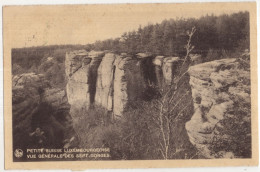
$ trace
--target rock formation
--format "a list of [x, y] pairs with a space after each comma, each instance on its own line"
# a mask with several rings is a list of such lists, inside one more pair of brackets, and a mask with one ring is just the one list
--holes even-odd
[[115, 68], [115, 60], [117, 57], [115, 54], [111, 53], [107, 53], [103, 58], [103, 59], [98, 69], [97, 81], [96, 90], [95, 100], [96, 104], [100, 105], [107, 108], [109, 112], [113, 110], [113, 100], [114, 88]]
[[100, 105], [104, 107], [109, 111], [113, 112], [116, 115], [120, 116], [128, 105], [128, 103], [135, 100], [142, 95], [144, 85], [144, 81], [141, 72], [140, 64], [138, 59], [133, 58], [129, 56], [120, 55], [116, 55], [112, 53], [107, 53], [104, 57], [98, 69], [97, 81], [96, 90], [95, 100], [95, 104]]
[[155, 68], [153, 64], [154, 57], [151, 54], [147, 53], [137, 53], [136, 56], [139, 62], [138, 63], [139, 67], [140, 65], [140, 71], [145, 83], [145, 85], [147, 85], [149, 86], [153, 84], [154, 86], [156, 83], [156, 79]]
[[175, 74], [176, 76], [176, 73], [180, 64], [180, 58], [178, 57], [167, 57], [163, 59], [163, 64], [162, 68], [163, 74], [166, 84], [171, 84], [173, 80], [174, 76]]
[[[87, 109], [92, 105], [99, 105], [116, 115], [120, 116], [130, 103], [138, 99], [142, 99], [143, 94], [146, 88], [152, 85], [157, 85], [161, 86], [164, 81], [170, 83], [176, 72], [180, 61], [179, 57], [170, 57], [164, 58], [163, 56], [154, 58], [152, 55], [144, 53], [139, 53], [135, 56], [127, 55], [125, 52], [119, 55], [109, 52], [97, 52], [93, 51], [89, 52], [82, 50], [78, 51], [74, 51], [66, 54], [66, 60], [65, 64], [67, 79], [67, 85], [66, 89], [69, 103], [72, 107], [71, 111], [83, 109]], [[78, 113], [72, 111], [72, 115]]]
[[[195, 145], [203, 157], [208, 158], [214, 158], [218, 157], [227, 158], [231, 158], [235, 156], [233, 152], [229, 150], [218, 152], [211, 147], [216, 145], [214, 139], [218, 138], [218, 144], [221, 144], [230, 138], [231, 141], [232, 134], [229, 135], [223, 134], [223, 136], [219, 133], [227, 130], [223, 124], [223, 120], [230, 117], [229, 122], [235, 123], [233, 117], [242, 114], [238, 109], [240, 108], [234, 105], [243, 102], [246, 104], [250, 104], [250, 71], [240, 67], [241, 63], [236, 59], [223, 59], [200, 64], [190, 67], [189, 71], [192, 94], [194, 105], [194, 113], [190, 121], [186, 123], [186, 127], [191, 143]], [[244, 116], [250, 116], [250, 108]]]
[[[139, 99], [143, 100], [143, 96], [147, 89], [153, 85], [161, 87], [165, 84], [171, 84], [174, 78], [183, 62], [179, 57], [174, 57], [154, 56], [143, 53], [139, 53], [135, 56], [124, 53], [119, 55], [111, 52], [97, 52], [75, 51], [67, 54], [66, 59], [67, 91], [68, 101], [71, 106], [71, 113], [74, 122], [81, 119], [79, 115], [85, 114], [80, 112], [83, 109], [87, 109], [95, 104], [104, 107], [109, 112], [115, 116], [121, 116], [130, 104]], [[231, 157], [235, 156], [232, 150], [228, 150], [216, 152], [212, 147], [214, 139], [222, 142], [221, 132], [226, 136], [220, 128], [227, 130], [228, 127], [221, 125], [227, 117], [234, 116], [234, 113], [243, 114], [241, 109], [235, 109], [235, 104], [243, 102], [243, 105], [250, 104], [250, 73], [238, 59], [225, 59], [202, 63], [200, 55], [191, 55], [191, 66], [188, 72], [190, 76], [190, 83], [194, 105], [194, 113], [190, 121], [186, 123], [186, 128], [190, 141], [199, 151], [201, 156], [208, 158], [219, 157]], [[247, 122], [250, 118], [247, 113]]]
[[[48, 82], [41, 74], [29, 73], [22, 74], [13, 76], [12, 83], [12, 97], [13, 133], [13, 141], [14, 149], [18, 148], [21, 149], [26, 149], [26, 147], [31, 146], [31, 147], [36, 145], [31, 145], [30, 138], [29, 134], [34, 131], [36, 127], [40, 127], [45, 132], [47, 139], [48, 143], [61, 144], [63, 140], [58, 140], [59, 136], [64, 135], [63, 139], [70, 138], [74, 134], [72, 126], [71, 118], [69, 112], [70, 106], [67, 101], [67, 97], [64, 90], [55, 88], [51, 88]], [[58, 131], [58, 129], [62, 128], [62, 131]], [[42, 106], [45, 109], [41, 110]]]
[[164, 56], [156, 56], [153, 61], [153, 64], [155, 67], [156, 80], [159, 87], [162, 87], [163, 85], [164, 80], [162, 68]]
[[141, 69], [141, 66], [138, 59], [136, 59], [130, 56], [120, 56], [116, 59], [115, 63], [115, 67], [114, 88], [114, 94], [113, 98], [114, 102], [114, 106], [113, 111], [115, 115], [119, 115], [120, 116], [126, 108], [128, 104], [136, 100], [141, 97], [144, 90], [145, 85], [144, 84], [144, 80]]
[[97, 73], [98, 67], [101, 61], [104, 54], [103, 52], [96, 52], [92, 51], [88, 53], [85, 51], [75, 51], [70, 53], [66, 54], [66, 63], [65, 61], [66, 69], [66, 74], [68, 79], [66, 88], [67, 92], [68, 100], [69, 104], [72, 105], [72, 108], [78, 109], [86, 107], [88, 108], [94, 101], [95, 94], [96, 90], [96, 85]]

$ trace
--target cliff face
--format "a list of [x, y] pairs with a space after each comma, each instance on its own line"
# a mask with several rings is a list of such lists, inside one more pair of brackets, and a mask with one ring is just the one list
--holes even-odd
[[115, 77], [115, 62], [116, 58], [120, 58], [119, 57], [112, 53], [109, 53], [104, 56], [102, 61], [98, 69], [97, 79], [96, 92], [95, 99], [96, 103], [104, 107], [108, 107], [106, 108], [110, 111], [114, 110], [113, 109], [113, 96], [114, 90], [113, 85]]
[[77, 51], [66, 55], [65, 66], [66, 64], [66, 75], [68, 76], [68, 80], [66, 88], [68, 95], [68, 100], [69, 104], [73, 105], [73, 108], [76, 108], [89, 107], [92, 102], [94, 101], [95, 89], [97, 74], [97, 70], [102, 58], [104, 53], [100, 52], [92, 52], [88, 53], [85, 51]]
[[[201, 63], [201, 56], [195, 54], [191, 59], [191, 66], [188, 72], [190, 77], [189, 86], [184, 87], [191, 87], [193, 100], [194, 112], [191, 119], [186, 124], [186, 129], [191, 143], [197, 148], [200, 155], [205, 158], [228, 157], [226, 158], [239, 157], [250, 157], [250, 146], [245, 148], [245, 145], [251, 145], [250, 124], [250, 75], [249, 66], [245, 66], [245, 63], [239, 59], [227, 59], [217, 60], [205, 63]], [[75, 51], [67, 54], [66, 59], [67, 90], [68, 101], [71, 106], [70, 111], [75, 125], [81, 118], [82, 110], [90, 108], [93, 105], [99, 105], [115, 116], [121, 116], [130, 104], [138, 99], [143, 100], [145, 93], [151, 86], [155, 85], [159, 88], [165, 85], [170, 85], [182, 65], [183, 61], [176, 57], [152, 56], [148, 54], [140, 53], [134, 56], [123, 54], [120, 55], [107, 52], [97, 52]], [[246, 126], [241, 130], [233, 130], [240, 126]], [[239, 140], [238, 136], [244, 137], [243, 142]], [[226, 148], [227, 145], [237, 145], [235, 146]], [[233, 143], [234, 140], [240, 143]], [[233, 152], [241, 152], [236, 154]]]
[[[110, 112], [117, 116], [121, 116], [122, 114], [130, 103], [138, 99], [142, 99], [145, 89], [149, 86], [153, 84], [157, 85], [165, 80], [170, 83], [175, 71], [177, 67], [176, 65], [180, 60], [176, 57], [161, 58], [163, 65], [157, 65], [153, 56], [144, 53], [140, 53], [135, 56], [131, 56], [123, 53], [124, 54], [119, 55], [112, 53], [97, 52], [93, 51], [89, 52], [83, 51], [74, 51], [66, 54], [66, 74], [68, 79], [67, 86], [67, 90], [68, 100], [71, 106], [71, 113], [76, 115], [79, 110], [83, 108], [88, 108], [92, 105], [99, 105], [105, 108]], [[156, 70], [162, 71], [160, 74], [156, 74]]]
[[[227, 158], [231, 158], [237, 156], [250, 156], [246, 152], [236, 155], [234, 154], [239, 148], [241, 153], [244, 145], [250, 145], [250, 131], [244, 131], [247, 127], [243, 128], [239, 128], [246, 125], [250, 125], [250, 71], [240, 66], [245, 62], [241, 62], [237, 59], [222, 59], [193, 66], [189, 68], [190, 82], [192, 90], [192, 94], [194, 105], [194, 113], [190, 121], [186, 123], [186, 127], [191, 143], [195, 145], [203, 157], [210, 158], [222, 157]], [[243, 143], [246, 139], [249, 143]], [[235, 140], [239, 143], [231, 142]], [[233, 144], [233, 148], [229, 147]], [[218, 146], [216, 145], [221, 145], [225, 147]]]
[[142, 69], [142, 64], [140, 60], [138, 59], [133, 58], [129, 56], [128, 56], [117, 58], [116, 65], [114, 85], [114, 107], [113, 111], [115, 115], [122, 115], [129, 102], [130, 103], [138, 99], [139, 98], [141, 98], [145, 88], [145, 80]]
[[135, 100], [142, 95], [143, 88], [144, 84], [144, 80], [141, 76], [140, 66], [138, 64], [138, 60], [131, 57], [126, 56], [122, 55], [116, 55], [112, 53], [107, 53], [103, 58], [101, 63], [98, 69], [96, 91], [95, 100], [95, 104], [105, 107], [108, 111], [112, 112], [116, 115], [121, 115], [129, 102]]

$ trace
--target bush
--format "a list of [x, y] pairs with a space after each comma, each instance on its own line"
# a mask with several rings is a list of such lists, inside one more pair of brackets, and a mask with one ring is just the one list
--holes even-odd
[[93, 107], [88, 110], [84, 109], [80, 112], [79, 116], [81, 116], [77, 123], [73, 126], [78, 135], [80, 142], [79, 147], [84, 148], [101, 148], [103, 147], [110, 148], [111, 152], [111, 159], [122, 159], [123, 156], [120, 150], [122, 150], [120, 146], [121, 146], [121, 135], [120, 124], [110, 123], [112, 122], [108, 121], [107, 115], [109, 115], [105, 109], [101, 107], [97, 106]]

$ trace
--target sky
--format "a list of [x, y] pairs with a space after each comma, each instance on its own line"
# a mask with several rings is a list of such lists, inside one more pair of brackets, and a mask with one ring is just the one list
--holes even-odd
[[193, 17], [197, 18], [201, 16], [209, 14], [220, 15], [225, 13], [228, 14], [245, 10], [241, 4], [237, 7], [229, 8], [235, 5], [230, 6], [219, 3], [214, 5], [214, 3], [210, 4], [203, 4], [197, 3], [195, 4], [139, 4], [131, 5], [127, 4], [121, 5], [67, 5], [63, 6], [59, 5], [45, 6], [7, 6], [3, 8], [4, 26], [4, 40], [8, 42], [12, 48], [62, 44], [83, 44], [92, 43], [98, 40], [106, 40], [104, 39], [119, 37], [125, 32], [136, 30], [140, 25], [144, 26], [150, 23], [159, 23], [165, 19], [175, 18], [186, 18]]

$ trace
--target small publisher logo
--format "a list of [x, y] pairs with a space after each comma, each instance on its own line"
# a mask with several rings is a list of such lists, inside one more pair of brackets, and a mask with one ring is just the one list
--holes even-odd
[[23, 151], [20, 149], [16, 149], [14, 153], [15, 157], [19, 158], [23, 156]]

